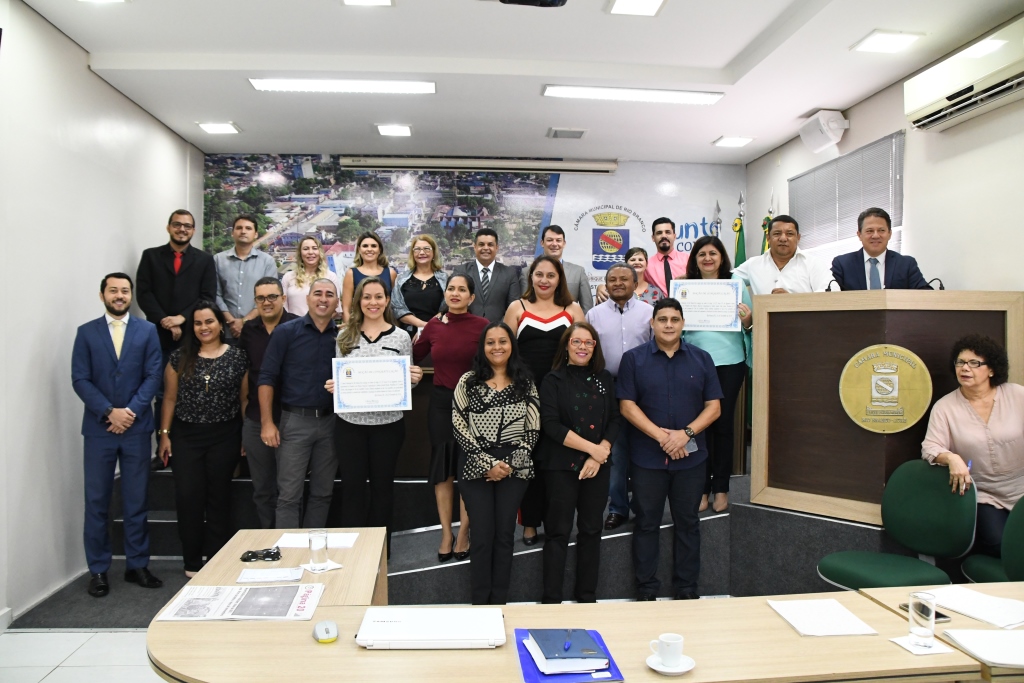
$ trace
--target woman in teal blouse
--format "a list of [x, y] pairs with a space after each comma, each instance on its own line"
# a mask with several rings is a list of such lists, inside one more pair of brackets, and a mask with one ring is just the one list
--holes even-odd
[[[709, 353], [714, 361], [724, 397], [721, 402], [721, 415], [706, 431], [709, 460], [704, 494], [699, 508], [702, 512], [709, 506], [709, 498], [713, 495], [712, 508], [717, 512], [723, 512], [728, 506], [729, 481], [734, 443], [734, 419], [737, 397], [747, 375], [750, 352], [751, 301], [746, 286], [740, 285], [742, 301], [739, 305], [739, 315], [744, 332], [712, 332], [706, 331], [684, 332], [685, 340]], [[703, 236], [694, 243], [687, 265], [686, 279], [741, 279], [733, 274], [729, 257], [720, 239], [716, 236]]]

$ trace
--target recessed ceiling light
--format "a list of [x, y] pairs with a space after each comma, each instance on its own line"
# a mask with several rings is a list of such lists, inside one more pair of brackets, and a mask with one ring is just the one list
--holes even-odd
[[107, 4], [124, 3], [130, 0], [78, 0], [81, 2], [86, 2], [94, 4]]
[[392, 6], [392, 0], [343, 0], [345, 6]]
[[384, 80], [339, 80], [309, 79], [260, 79], [250, 78], [249, 80], [255, 89], [262, 91], [303, 92], [354, 93], [387, 94], [435, 94], [437, 85], [433, 82]]
[[725, 93], [715, 92], [710, 92], [603, 87], [546, 85], [543, 92], [544, 96], [565, 98], [641, 102], [706, 105], [714, 104], [723, 97]]
[[613, 0], [610, 13], [614, 14], [644, 16], [655, 16], [663, 4], [664, 0]]
[[231, 122], [225, 123], [197, 123], [203, 130], [209, 134], [236, 134], [240, 132], [236, 125]]
[[713, 142], [714, 146], [727, 147], [742, 147], [752, 142], [754, 138], [744, 137], [738, 137], [722, 136]]
[[411, 136], [411, 129], [409, 125], [393, 124], [376, 124], [380, 135], [385, 136], [401, 136], [406, 137]]
[[997, 39], [986, 39], [962, 51], [959, 56], [967, 58], [977, 59], [988, 55], [1000, 49], [1008, 41]]
[[896, 53], [907, 49], [922, 36], [920, 34], [875, 30], [867, 36], [853, 45], [850, 49], [863, 52]]

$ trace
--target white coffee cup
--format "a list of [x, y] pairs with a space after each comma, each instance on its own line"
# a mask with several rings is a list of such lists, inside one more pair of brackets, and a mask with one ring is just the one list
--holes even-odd
[[662, 633], [657, 640], [650, 641], [650, 647], [653, 653], [658, 655], [663, 665], [670, 668], [680, 667], [683, 649], [684, 636], [673, 633]]

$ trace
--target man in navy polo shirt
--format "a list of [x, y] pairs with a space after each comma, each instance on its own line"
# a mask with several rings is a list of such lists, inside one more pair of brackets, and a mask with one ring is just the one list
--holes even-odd
[[625, 353], [619, 369], [617, 389], [621, 412], [631, 425], [630, 435], [633, 493], [637, 514], [633, 537], [634, 566], [640, 601], [655, 600], [661, 585], [656, 575], [659, 562], [659, 530], [666, 499], [669, 503], [674, 525], [673, 562], [673, 590], [676, 599], [696, 599], [700, 560], [700, 542], [698, 509], [702, 495], [708, 453], [702, 432], [719, 417], [722, 393], [713, 360], [708, 353], [681, 340], [684, 323], [682, 308], [678, 300], [665, 298], [656, 302], [651, 323], [654, 339]]

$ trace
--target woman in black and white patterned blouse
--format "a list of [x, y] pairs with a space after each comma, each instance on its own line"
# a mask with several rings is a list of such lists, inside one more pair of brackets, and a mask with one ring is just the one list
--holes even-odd
[[230, 482], [241, 452], [242, 405], [247, 395], [248, 360], [244, 351], [224, 343], [225, 323], [222, 312], [210, 301], [200, 301], [194, 310], [190, 328], [185, 332], [182, 347], [171, 353], [165, 372], [159, 448], [160, 457], [166, 465], [173, 452], [173, 473], [177, 513], [177, 525], [182, 546], [185, 574], [191, 577], [202, 568], [204, 549], [210, 557], [226, 543], [234, 533], [230, 519]]
[[529, 371], [519, 355], [515, 336], [503, 321], [489, 324], [482, 334], [472, 369], [459, 380], [454, 394], [453, 417], [454, 432], [460, 448], [459, 485], [472, 524], [470, 556], [471, 592], [473, 604], [505, 604], [508, 597], [517, 511], [530, 479], [534, 476], [532, 454], [541, 432], [537, 391]]

